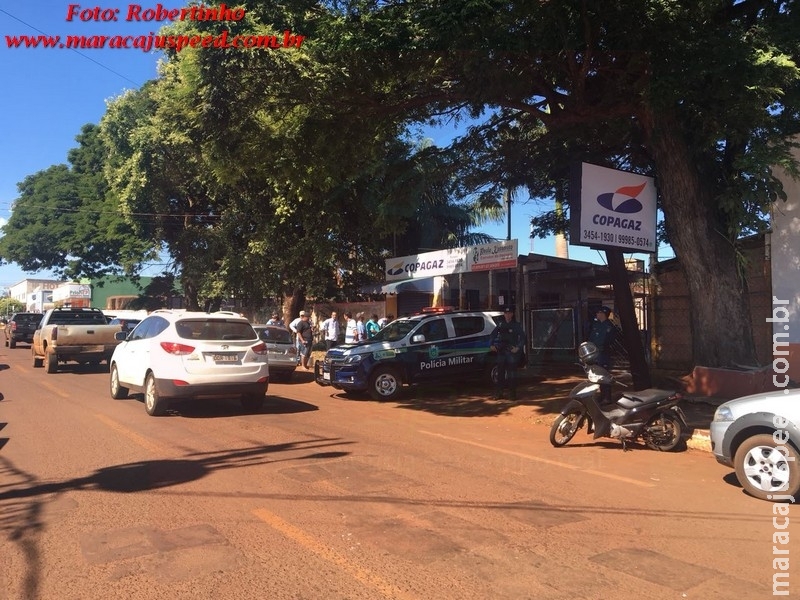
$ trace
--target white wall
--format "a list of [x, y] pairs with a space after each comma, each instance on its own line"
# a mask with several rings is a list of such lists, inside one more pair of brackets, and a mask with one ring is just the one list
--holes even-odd
[[[773, 298], [785, 302], [785, 304], [773, 303], [773, 341], [787, 342], [787, 337], [776, 338], [774, 334], [788, 334], [788, 341], [790, 345], [790, 377], [796, 381], [800, 381], [800, 181], [796, 181], [785, 175], [779, 174], [788, 198], [786, 202], [778, 201], [772, 209], [772, 233], [770, 237], [771, 253], [771, 273]], [[796, 158], [800, 161], [800, 152], [795, 151]]]

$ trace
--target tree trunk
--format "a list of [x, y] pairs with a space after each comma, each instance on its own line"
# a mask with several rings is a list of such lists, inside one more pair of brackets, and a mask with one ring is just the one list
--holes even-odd
[[623, 254], [620, 249], [605, 250], [614, 292], [615, 304], [614, 311], [619, 316], [622, 327], [623, 343], [628, 355], [634, 390], [641, 390], [651, 387], [651, 379], [649, 370], [646, 360], [638, 323], [636, 319], [633, 297], [628, 276], [628, 271], [625, 266]]
[[192, 311], [199, 311], [200, 309], [197, 287], [194, 280], [190, 277], [186, 276], [181, 276], [181, 282], [184, 292], [184, 298], [187, 310]]
[[287, 325], [295, 318], [299, 315], [299, 311], [304, 309], [306, 300], [305, 294], [303, 290], [299, 288], [293, 288], [290, 293], [285, 293], [283, 305], [284, 315], [284, 320]]
[[702, 174], [691, 157], [682, 135], [680, 121], [668, 112], [653, 112], [643, 119], [646, 140], [657, 168], [657, 178], [668, 235], [685, 278], [690, 300], [690, 315], [693, 361], [695, 365], [723, 367], [739, 364], [756, 365], [756, 357], [746, 284], [739, 275], [736, 246], [727, 236], [722, 226], [711, 184], [706, 183], [711, 176]]

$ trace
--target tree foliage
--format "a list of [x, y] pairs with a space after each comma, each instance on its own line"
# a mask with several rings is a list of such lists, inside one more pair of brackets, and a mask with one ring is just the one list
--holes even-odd
[[96, 126], [86, 125], [77, 137], [78, 146], [68, 153], [69, 165], [56, 165], [27, 177], [18, 186], [20, 197], [15, 201], [11, 217], [3, 228], [3, 235], [0, 239], [0, 255], [5, 262], [17, 262], [26, 271], [51, 270], [59, 277], [70, 278], [88, 277], [99, 278], [108, 275], [132, 274], [136, 272], [141, 262], [149, 256], [148, 249], [133, 233], [132, 229], [106, 194], [106, 184], [103, 174], [105, 151]]
[[[405, 138], [403, 121], [393, 118], [369, 119], [342, 100], [351, 66], [335, 64], [326, 59], [327, 45], [309, 43], [298, 49], [188, 49], [170, 54], [158, 80], [113, 102], [101, 124], [111, 153], [105, 168], [113, 195], [137, 225], [138, 234], [154, 243], [162, 241], [180, 271], [181, 284], [197, 304], [201, 296], [218, 297], [230, 293], [253, 307], [270, 294], [292, 297], [297, 304], [306, 296], [322, 297], [334, 295], [337, 288], [352, 296], [364, 284], [381, 276], [386, 250], [400, 248], [417, 251], [416, 243], [440, 247], [469, 241], [475, 218], [467, 204], [454, 202], [453, 172], [436, 153], [419, 151]], [[285, 23], [293, 24], [310, 38], [329, 25], [331, 14], [300, 2], [277, 16], [272, 6], [253, 6], [244, 21], [234, 24], [230, 34], [273, 35], [282, 40]], [[175, 34], [210, 34], [201, 22], [176, 25]]]
[[523, 185], [533, 197], [554, 197], [564, 184], [569, 166], [579, 160], [656, 175], [668, 237], [681, 262], [693, 302], [692, 323], [695, 360], [710, 365], [755, 362], [745, 283], [738, 276], [736, 241], [741, 234], [763, 227], [763, 217], [769, 205], [784, 195], [772, 171], [776, 164], [797, 175], [791, 152], [798, 129], [798, 12], [793, 2], [742, 0], [677, 3], [666, 0], [625, 0], [615, 3], [556, 2], [481, 0], [433, 0], [419, 3], [364, 1], [341, 6], [337, 36], [348, 41], [343, 60], [360, 53], [363, 67], [354, 73], [350, 87], [365, 90], [360, 99], [363, 108], [381, 115], [394, 110], [410, 119], [437, 119], [444, 115], [484, 116], [455, 147], [465, 167], [464, 185], [490, 203], [503, 190]]

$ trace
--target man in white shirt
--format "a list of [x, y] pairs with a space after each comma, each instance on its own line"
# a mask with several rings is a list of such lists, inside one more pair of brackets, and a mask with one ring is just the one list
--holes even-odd
[[358, 339], [357, 323], [350, 312], [346, 312], [344, 315], [346, 323], [345, 336], [345, 344], [357, 343]]
[[306, 316], [306, 312], [303, 310], [301, 310], [298, 317], [291, 321], [289, 325], [289, 329], [293, 332], [295, 340], [295, 346], [297, 353], [297, 359], [298, 365], [300, 362], [301, 354], [303, 346], [302, 342], [298, 334], [297, 325], [302, 321], [302, 317]]
[[324, 333], [324, 337], [326, 345], [326, 349], [329, 350], [339, 344], [338, 343], [340, 332], [340, 324], [338, 320], [338, 315], [336, 311], [332, 311], [331, 316], [322, 323], [322, 330]]

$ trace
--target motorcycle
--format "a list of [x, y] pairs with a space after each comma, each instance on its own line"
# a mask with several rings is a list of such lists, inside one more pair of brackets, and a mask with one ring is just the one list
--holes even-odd
[[570, 401], [563, 409], [551, 427], [550, 443], [557, 448], [566, 445], [586, 422], [588, 431], [594, 434], [594, 439], [605, 437], [621, 440], [623, 450], [627, 450], [627, 444], [641, 438], [648, 448], [664, 451], [675, 450], [681, 442], [683, 430], [687, 428], [685, 416], [679, 405], [682, 396], [673, 391], [652, 388], [634, 392], [625, 392], [614, 404], [600, 406], [601, 385], [611, 385], [615, 380], [606, 369], [594, 363], [599, 353], [595, 345], [585, 341], [578, 349], [580, 363], [587, 375], [587, 381], [579, 384], [570, 392]]

